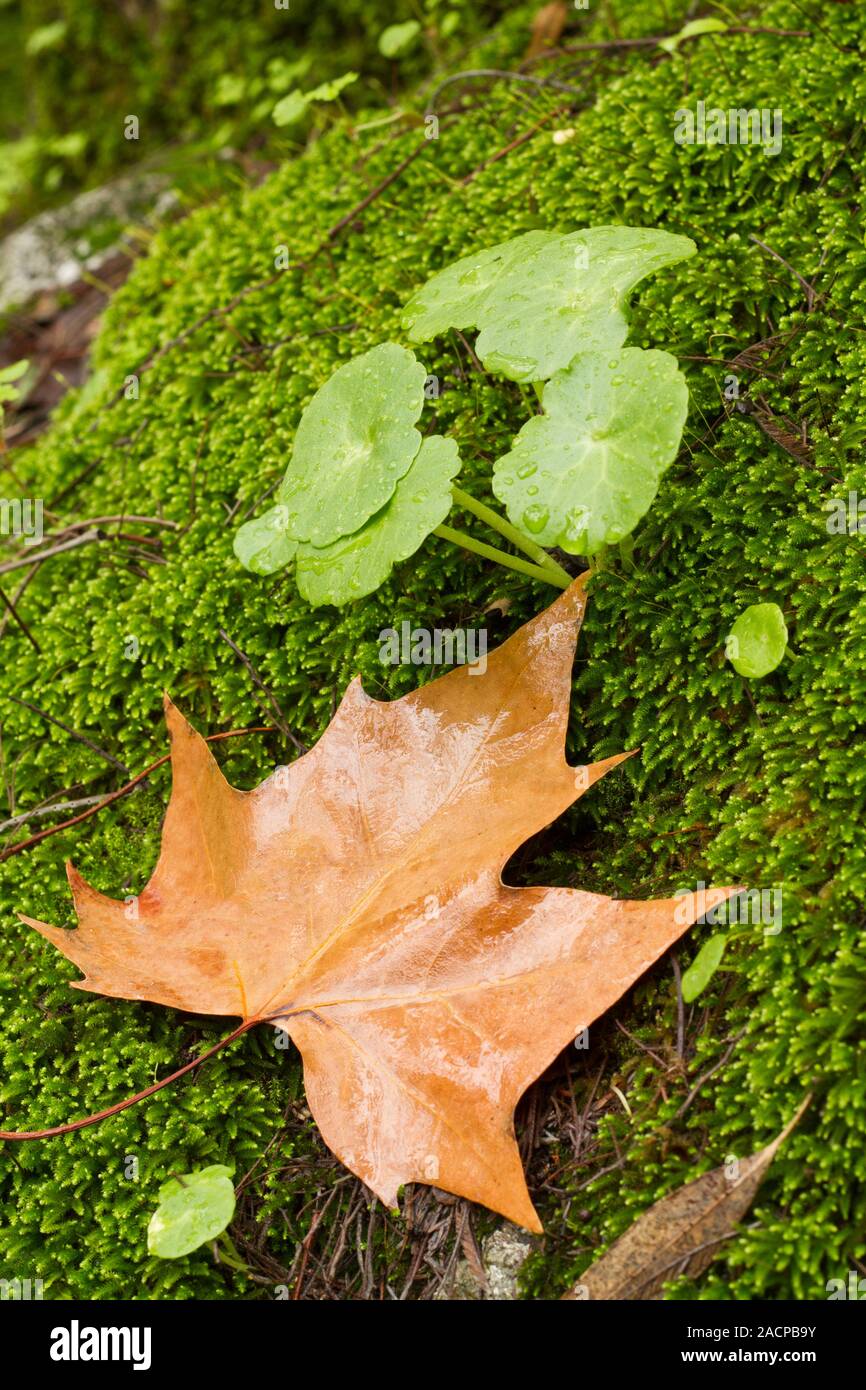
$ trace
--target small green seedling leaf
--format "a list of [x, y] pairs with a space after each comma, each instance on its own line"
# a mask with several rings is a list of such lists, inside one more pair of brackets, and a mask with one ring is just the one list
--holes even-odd
[[625, 311], [627, 298], [636, 285], [649, 274], [696, 253], [691, 239], [654, 229], [602, 225], [566, 235], [543, 232], [531, 233], [455, 263], [433, 278], [408, 302], [402, 321], [412, 341], [423, 341], [449, 328], [479, 327], [475, 351], [487, 369], [519, 382], [541, 382], [569, 365], [577, 353], [617, 350], [624, 342], [629, 328]]
[[291, 62], [281, 57], [273, 58], [267, 63], [266, 74], [267, 85], [272, 92], [278, 95], [285, 93], [297, 79], [306, 75], [312, 63], [312, 58], [309, 53]]
[[239, 75], [230, 73], [225, 73], [220, 75], [215, 86], [212, 99], [214, 105], [220, 107], [235, 105], [242, 101], [247, 91], [247, 83], [245, 78]]
[[749, 606], [737, 619], [726, 639], [725, 653], [736, 671], [745, 678], [757, 679], [766, 676], [776, 669], [784, 657], [787, 648], [788, 634], [782, 610], [774, 603], [764, 603]]
[[688, 22], [676, 35], [658, 41], [658, 46], [667, 52], [673, 54], [684, 40], [708, 33], [720, 33], [728, 31], [728, 24], [716, 18], [709, 17]]
[[716, 972], [722, 960], [727, 942], [727, 937], [722, 934], [714, 934], [701, 947], [695, 959], [682, 975], [682, 995], [685, 1003], [691, 1003], [703, 992]]
[[297, 122], [306, 112], [312, 102], [329, 102], [334, 100], [344, 88], [357, 80], [358, 74], [354, 72], [348, 72], [305, 93], [297, 89], [291, 91], [277, 102], [272, 111], [272, 118], [275, 124], [282, 127]]
[[573, 554], [594, 555], [605, 545], [617, 543], [632, 531], [652, 504], [661, 476], [677, 454], [687, 411], [688, 390], [675, 358], [663, 351], [626, 348], [613, 355], [593, 353], [578, 356], [567, 370], [558, 372], [546, 385], [543, 395], [544, 413], [530, 419], [516, 436], [512, 450], [494, 464], [492, 491], [506, 505], [511, 522], [542, 546], [556, 545]]
[[329, 102], [335, 100], [340, 93], [349, 85], [358, 80], [359, 73], [350, 71], [334, 79], [321, 84], [307, 94], [309, 101]]
[[405, 22], [389, 25], [382, 31], [378, 43], [379, 52], [387, 58], [393, 58], [405, 51], [410, 47], [419, 33], [421, 27], [417, 20], [410, 20]]
[[264, 514], [245, 523], [236, 534], [234, 540], [234, 552], [239, 561], [249, 570], [259, 575], [269, 575], [286, 567], [294, 558], [298, 543], [289, 536], [287, 531], [288, 509], [278, 504]]
[[39, 27], [31, 31], [25, 43], [25, 52], [32, 57], [54, 48], [61, 46], [66, 37], [68, 30], [68, 23], [64, 20], [59, 20]]
[[288, 93], [277, 102], [272, 111], [272, 119], [277, 126], [283, 127], [295, 123], [306, 113], [310, 103], [310, 98], [298, 89], [294, 89]]
[[202, 1170], [182, 1176], [182, 1180], [172, 1179], [159, 1189], [160, 1204], [150, 1220], [147, 1237], [149, 1253], [164, 1258], [174, 1259], [186, 1255], [223, 1232], [234, 1214], [235, 1200], [231, 1169], [222, 1165], [214, 1165]]
[[287, 509], [286, 531], [292, 538], [322, 547], [359, 530], [392, 496], [399, 480], [407, 473], [421, 445], [421, 435], [414, 425], [423, 411], [426, 371], [411, 351], [393, 343], [383, 343], [340, 367], [317, 393], [307, 407], [297, 429], [292, 457], [275, 500]]
[[355, 534], [343, 537], [324, 549], [302, 544], [297, 553], [297, 580], [299, 592], [311, 604], [343, 604], [371, 593], [382, 584], [395, 564], [413, 554], [428, 536], [446, 517], [452, 505], [451, 482], [461, 468], [456, 442], [439, 435], [425, 439], [408, 473], [400, 480], [390, 501]]
[[30, 364], [28, 360], [20, 360], [1, 369], [0, 370], [0, 405], [17, 400], [20, 394], [20, 388], [15, 384], [21, 380], [29, 368]]
[[29, 360], [25, 359], [21, 359], [0, 369], [0, 383], [13, 382], [20, 380], [29, 368]]

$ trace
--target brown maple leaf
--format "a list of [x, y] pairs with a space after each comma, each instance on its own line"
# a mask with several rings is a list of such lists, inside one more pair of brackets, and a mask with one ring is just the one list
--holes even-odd
[[[67, 866], [79, 925], [73, 932], [24, 918], [86, 973], [77, 988], [202, 1013], [273, 1021], [285, 1028], [303, 1054], [307, 1102], [329, 1147], [391, 1208], [403, 1183], [426, 1182], [481, 1203], [534, 1230], [541, 1228], [527, 1191], [513, 1128], [513, 1110], [521, 1095], [569, 1042], [620, 997], [696, 918], [697, 897], [635, 903], [565, 888], [504, 886], [500, 870], [521, 844], [556, 818], [626, 754], [580, 769], [564, 758], [574, 646], [586, 603], [582, 578], [490, 655], [484, 676], [464, 665], [390, 704], [371, 699], [355, 679], [315, 748], [247, 793], [230, 787], [204, 741], [167, 700], [173, 783], [157, 867], [133, 906], [104, 897]], [[735, 890], [714, 890], [703, 897], [707, 909]]]

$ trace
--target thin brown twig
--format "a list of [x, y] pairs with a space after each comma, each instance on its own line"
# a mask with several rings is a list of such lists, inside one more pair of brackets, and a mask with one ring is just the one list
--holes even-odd
[[728, 1060], [737, 1044], [748, 1030], [748, 1023], [731, 1039], [730, 1044], [722, 1056], [716, 1063], [700, 1076], [673, 1118], [679, 1120], [690, 1106], [702, 1087]]
[[88, 806], [96, 805], [103, 801], [103, 795], [97, 795], [68, 801], [63, 801], [31, 809], [26, 812], [18, 814], [0, 824], [0, 834], [6, 833], [34, 819]]
[[41, 648], [37, 640], [30, 630], [28, 626], [18, 612], [15, 601], [8, 596], [2, 588], [0, 588], [0, 599], [7, 610], [7, 614], [11, 616], [18, 625], [37, 653], [41, 654]]
[[129, 769], [126, 765], [95, 743], [85, 735], [75, 730], [62, 721], [31, 702], [9, 694], [8, 699], [20, 706], [29, 710], [48, 722], [53, 724], [89, 748], [104, 760], [114, 766], [128, 777]]
[[[27, 587], [34, 578], [38, 572], [38, 565], [29, 569], [18, 585], [12, 598], [12, 602], [17, 605]], [[11, 612], [7, 609], [0, 621], [0, 639], [4, 634], [12, 616]]]
[[[160, 767], [170, 760], [171, 754], [167, 753], [156, 760], [119, 789], [109, 794], [97, 804], [64, 822], [39, 832], [27, 839], [6, 847], [0, 853], [0, 863], [13, 856], [39, 843], [50, 836], [79, 823], [130, 792]], [[254, 726], [249, 728], [228, 731], [207, 736], [205, 742], [214, 742], [251, 733], [274, 733], [273, 728], [265, 726]]]
[[753, 233], [749, 233], [750, 239], [754, 242], [763, 250], [769, 254], [787, 269], [789, 270], [806, 292], [807, 308], [811, 311], [815, 297], [814, 288], [787, 260]]
[[[582, 52], [655, 47], [672, 36], [662, 35], [594, 42], [582, 41], [548, 50], [532, 62], [548, 57]], [[767, 26], [729, 26], [725, 32], [744, 36], [760, 34], [781, 37], [798, 37], [809, 38], [813, 37], [812, 32], [780, 29]], [[703, 36], [696, 34], [682, 37], [681, 43], [694, 41]]]
[[289, 727], [276, 698], [261, 678], [250, 659], [234, 641], [222, 627], [217, 630], [221, 637], [241, 661], [249, 673], [254, 684], [266, 698], [278, 728], [290, 741], [299, 753], [303, 754], [308, 751], [306, 747], [294, 734]]
[[672, 951], [671, 958], [677, 996], [677, 1055], [682, 1060], [684, 1056], [685, 1034], [685, 1013], [680, 964], [676, 953]]
[[104, 1110], [65, 1124], [37, 1131], [0, 1131], [0, 1140], [19, 1141], [31, 1141], [63, 1135], [88, 1127], [116, 1114], [147, 1098], [195, 1068], [260, 1022], [259, 1018], [247, 1019], [230, 1034], [198, 1057], [153, 1085]]
[[0, 564], [0, 574], [37, 564], [54, 555], [61, 553], [104, 539], [103, 533], [94, 529], [43, 550], [37, 551]]
[[537, 132], [553, 119], [562, 114], [566, 108], [559, 107], [548, 113], [529, 129], [498, 150], [491, 156], [460, 179], [460, 184], [466, 186], [470, 183], [482, 172], [533, 138]]
[[509, 81], [531, 85], [541, 88], [550, 88], [582, 96], [584, 91], [553, 78], [540, 78], [524, 73], [501, 69], [487, 68], [478, 68], [465, 70], [448, 76], [440, 82], [431, 95], [428, 108], [433, 113], [439, 95], [445, 88], [455, 83], [467, 80], [490, 79], [498, 81]]

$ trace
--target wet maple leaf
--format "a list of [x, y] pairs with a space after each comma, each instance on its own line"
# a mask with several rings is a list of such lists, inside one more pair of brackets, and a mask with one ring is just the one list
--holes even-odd
[[204, 741], [167, 700], [173, 783], [157, 868], [137, 899], [137, 912], [97, 892], [67, 866], [79, 925], [73, 932], [24, 918], [86, 973], [77, 988], [202, 1013], [277, 1022], [302, 1052], [308, 1104], [329, 1147], [391, 1208], [403, 1183], [425, 1181], [483, 1204], [536, 1231], [541, 1228], [526, 1187], [512, 1124], [518, 1098], [569, 1042], [620, 997], [697, 917], [734, 890], [650, 902], [622, 901], [573, 889], [503, 886], [500, 870], [521, 843], [550, 823], [622, 758], [574, 769], [564, 757], [574, 646], [586, 603], [582, 579], [490, 655], [484, 675], [461, 666], [401, 699], [382, 704], [353, 682], [317, 746], [248, 793], [230, 787]]

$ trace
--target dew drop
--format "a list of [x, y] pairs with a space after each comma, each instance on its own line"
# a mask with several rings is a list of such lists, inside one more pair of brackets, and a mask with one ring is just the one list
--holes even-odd
[[578, 553], [582, 544], [584, 546], [590, 515], [586, 508], [580, 508], [567, 512], [563, 539], [568, 546], [573, 546]]
[[522, 480], [524, 480], [534, 475], [538, 469], [535, 463], [526, 463], [517, 469], [517, 477]]
[[548, 509], [538, 504], [533, 504], [523, 512], [522, 521], [527, 530], [534, 534], [541, 532], [549, 519]]

